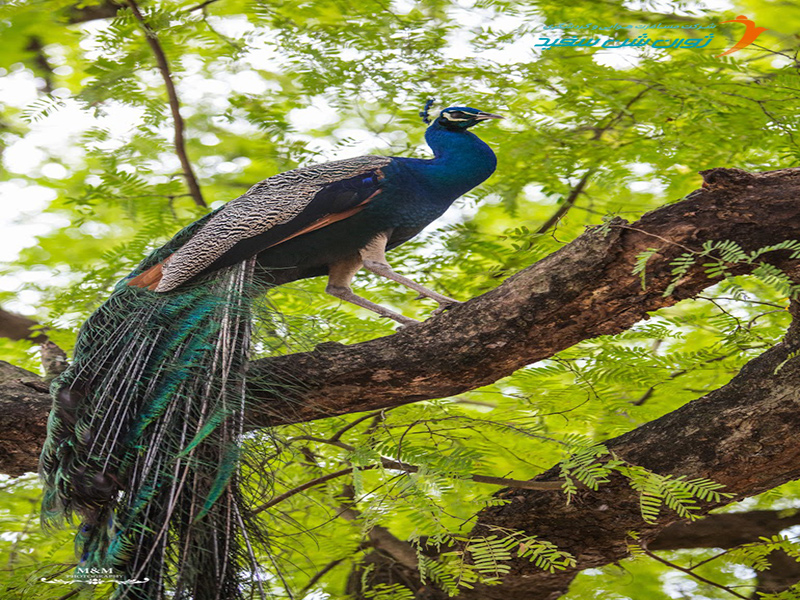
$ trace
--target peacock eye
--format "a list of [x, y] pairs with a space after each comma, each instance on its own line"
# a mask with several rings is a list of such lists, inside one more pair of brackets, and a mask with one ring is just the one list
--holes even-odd
[[451, 121], [466, 121], [472, 116], [462, 111], [450, 111], [442, 113], [444, 117]]

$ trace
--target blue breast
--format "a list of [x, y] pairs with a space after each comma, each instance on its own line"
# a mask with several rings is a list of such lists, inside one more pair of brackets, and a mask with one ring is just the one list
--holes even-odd
[[472, 133], [465, 131], [451, 131], [433, 123], [426, 132], [426, 140], [434, 153], [434, 159], [395, 158], [389, 166], [385, 168], [381, 194], [371, 208], [375, 215], [380, 215], [386, 225], [393, 227], [408, 227], [420, 230], [444, 213], [455, 200], [484, 181], [494, 172], [497, 162], [495, 155], [489, 146]]

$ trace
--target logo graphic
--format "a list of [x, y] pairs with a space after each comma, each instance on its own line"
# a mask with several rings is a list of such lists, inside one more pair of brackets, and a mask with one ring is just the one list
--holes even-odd
[[148, 583], [149, 577], [142, 580], [134, 579], [123, 579], [122, 574], [111, 568], [102, 568], [77, 566], [73, 572], [73, 576], [71, 580], [63, 579], [50, 579], [41, 576], [40, 581], [45, 583], [60, 584], [72, 584], [77, 583], [93, 585], [97, 585], [112, 581], [121, 584], [130, 585]]
[[746, 30], [741, 38], [733, 47], [719, 55], [716, 56], [719, 57], [724, 56], [735, 52], [751, 44], [758, 38], [761, 33], [769, 29], [761, 27], [756, 27], [754, 21], [750, 20], [745, 16], [739, 14], [735, 19], [722, 22], [720, 23], [741, 23], [746, 26]]

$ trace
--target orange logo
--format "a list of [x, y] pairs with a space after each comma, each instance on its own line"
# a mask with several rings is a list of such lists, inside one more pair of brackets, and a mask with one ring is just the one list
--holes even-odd
[[755, 41], [761, 33], [769, 29], [761, 27], [756, 27], [754, 21], [750, 20], [745, 16], [739, 14], [735, 19], [722, 22], [720, 23], [730, 23], [735, 22], [744, 24], [746, 26], [746, 30], [741, 38], [733, 47], [719, 55], [717, 57], [724, 56], [735, 52], [749, 45]]

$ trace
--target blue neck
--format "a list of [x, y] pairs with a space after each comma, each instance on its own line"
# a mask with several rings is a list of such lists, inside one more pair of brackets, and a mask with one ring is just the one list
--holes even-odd
[[418, 175], [422, 177], [424, 184], [436, 199], [449, 204], [457, 198], [484, 181], [494, 172], [497, 162], [496, 157], [490, 147], [475, 135], [467, 131], [452, 131], [444, 128], [435, 121], [426, 130], [425, 138], [434, 155], [434, 159], [424, 160], [413, 160]]

